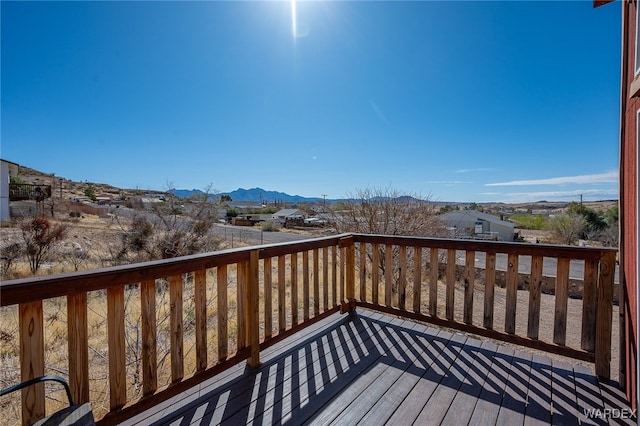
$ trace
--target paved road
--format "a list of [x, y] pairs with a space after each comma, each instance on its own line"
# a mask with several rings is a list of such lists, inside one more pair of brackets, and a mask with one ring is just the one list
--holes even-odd
[[276, 232], [264, 232], [256, 228], [229, 225], [215, 224], [212, 228], [210, 232], [219, 238], [226, 240], [231, 243], [232, 247], [237, 243], [253, 245], [279, 243], [303, 240], [313, 238], [313, 236], [282, 231]]
[[[570, 267], [569, 277], [573, 279], [582, 280], [584, 275], [584, 261], [578, 260], [571, 260]], [[557, 260], [554, 258], [544, 258], [543, 265], [543, 276], [555, 277], [557, 268]], [[518, 272], [524, 274], [529, 274], [531, 266], [531, 256], [519, 256], [518, 267]], [[496, 269], [502, 271], [506, 271], [508, 263], [506, 254], [497, 254], [496, 259]], [[486, 257], [484, 252], [476, 252], [475, 265], [478, 268], [484, 268], [486, 264]], [[458, 264], [464, 265], [465, 259], [465, 251], [458, 251], [456, 255], [456, 260]], [[619, 269], [616, 264], [615, 283], [618, 284], [618, 279]]]

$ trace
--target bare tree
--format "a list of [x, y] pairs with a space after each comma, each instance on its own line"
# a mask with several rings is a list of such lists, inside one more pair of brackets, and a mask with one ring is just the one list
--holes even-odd
[[21, 225], [22, 236], [25, 244], [24, 246], [29, 263], [30, 269], [32, 274], [36, 273], [44, 260], [46, 259], [55, 245], [66, 237], [66, 225], [56, 225], [52, 226], [50, 222], [43, 217], [36, 217], [24, 221]]
[[405, 194], [391, 188], [367, 188], [365, 189], [358, 189], [352, 194], [347, 194], [348, 200], [338, 204], [333, 213], [333, 219], [338, 232], [352, 232], [369, 234], [392, 235], [425, 236], [440, 237], [446, 235], [444, 226], [437, 217], [438, 210], [429, 197], [412, 194]]
[[1, 277], [6, 278], [8, 275], [14, 263], [22, 254], [23, 250], [19, 242], [13, 242], [3, 247], [0, 251], [0, 269]]
[[[367, 234], [413, 236], [445, 237], [446, 229], [442, 222], [437, 217], [438, 209], [431, 200], [429, 196], [409, 195], [391, 188], [367, 188], [356, 190], [354, 194], [348, 194], [348, 200], [337, 204], [333, 211], [333, 221], [338, 232], [351, 232]], [[384, 276], [385, 268], [385, 246], [379, 246], [380, 253], [378, 267]], [[394, 279], [393, 292], [397, 293], [400, 270], [398, 262], [394, 262], [395, 267], [393, 271]], [[393, 249], [393, 258], [397, 259], [400, 249], [395, 245]], [[369, 246], [367, 252], [368, 261], [373, 262], [373, 255]]]

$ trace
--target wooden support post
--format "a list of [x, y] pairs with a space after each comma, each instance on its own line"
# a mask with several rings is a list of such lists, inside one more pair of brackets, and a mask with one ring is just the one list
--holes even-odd
[[355, 310], [355, 283], [356, 279], [355, 266], [355, 246], [353, 237], [348, 237], [340, 239], [340, 245], [343, 250], [345, 255], [344, 266], [345, 296], [343, 300], [343, 305], [342, 312], [351, 312]]
[[613, 306], [613, 289], [615, 270], [615, 252], [607, 252], [602, 257], [600, 263], [600, 270], [598, 282], [598, 300], [596, 321], [595, 370], [597, 376], [607, 379], [610, 378], [612, 316]]
[[367, 267], [366, 269], [367, 262], [366, 243], [361, 242], [359, 245], [359, 261], [360, 265], [359, 269], [360, 289], [360, 294], [359, 301], [366, 301], [367, 299], [366, 279], [367, 273]]
[[[42, 300], [19, 305], [20, 348], [21, 381], [27, 381], [36, 377], [44, 375], [44, 346], [43, 313]], [[22, 419], [23, 425], [31, 424], [45, 416], [45, 396], [44, 383], [40, 383], [22, 390]]]
[[250, 258], [247, 266], [248, 270], [246, 283], [245, 302], [245, 314], [244, 319], [246, 323], [246, 341], [251, 350], [247, 362], [250, 367], [255, 368], [261, 364], [260, 359], [259, 315], [259, 250], [252, 250], [250, 253]]
[[87, 292], [67, 296], [68, 339], [69, 367], [69, 383], [73, 399], [76, 404], [89, 402], [89, 384], [88, 361], [88, 333], [87, 310]]

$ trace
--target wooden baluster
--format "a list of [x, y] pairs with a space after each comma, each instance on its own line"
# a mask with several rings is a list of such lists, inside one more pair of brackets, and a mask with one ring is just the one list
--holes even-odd
[[250, 356], [247, 362], [250, 367], [255, 368], [261, 364], [260, 359], [259, 315], [259, 250], [251, 250], [249, 262], [245, 262], [247, 271], [246, 278], [246, 284], [244, 296], [245, 300], [245, 314], [244, 318], [246, 325], [246, 345], [251, 348]]
[[309, 319], [310, 301], [310, 292], [309, 269], [309, 251], [302, 251], [303, 275], [303, 322], [305, 322]]
[[421, 312], [421, 294], [422, 272], [422, 247], [414, 247], [414, 260], [413, 283], [413, 310], [416, 314]]
[[286, 293], [286, 259], [284, 255], [278, 256], [278, 300], [279, 332], [282, 332], [286, 330], [286, 299], [285, 301]]
[[359, 243], [359, 254], [360, 268], [359, 272], [360, 272], [359, 276], [360, 280], [360, 301], [366, 301], [367, 299], [366, 295], [367, 291], [366, 286], [367, 285], [366, 280], [367, 271], [366, 264], [367, 266], [366, 243]]
[[[43, 312], [42, 300], [20, 304], [19, 309], [21, 381], [25, 381], [44, 375], [44, 345]], [[25, 426], [45, 417], [45, 395], [44, 382], [26, 388], [21, 391], [22, 409], [22, 421]]]
[[82, 403], [89, 402], [89, 384], [88, 361], [88, 333], [87, 310], [87, 292], [67, 296], [68, 339], [69, 367], [69, 384], [74, 402], [78, 404]]
[[272, 293], [273, 289], [272, 272], [272, 258], [265, 258], [263, 263], [264, 285], [264, 293], [265, 339], [266, 340], [270, 339], [272, 336], [273, 319], [272, 318]]
[[171, 381], [174, 383], [180, 381], [184, 376], [184, 341], [183, 336], [184, 332], [183, 319], [183, 284], [181, 275], [174, 275], [169, 278], [170, 310], [170, 331], [171, 375]]
[[297, 282], [298, 274], [298, 266], [297, 253], [291, 253], [291, 311], [292, 325], [294, 326], [298, 324], [298, 313], [299, 307], [298, 292]]
[[487, 252], [486, 255], [485, 284], [484, 306], [483, 319], [483, 326], [488, 329], [493, 329], [494, 307], [495, 273], [496, 275], [496, 253], [492, 252]]
[[399, 267], [400, 269], [399, 273], [398, 294], [398, 307], [402, 310], [406, 310], [406, 294], [407, 276], [406, 272], [407, 266], [407, 247], [403, 245], [399, 247]]
[[539, 339], [539, 327], [541, 303], [542, 272], [543, 268], [543, 256], [532, 256], [531, 263], [531, 269], [529, 291], [528, 327], [527, 332], [527, 336], [532, 339]]
[[516, 320], [517, 289], [518, 277], [518, 255], [510, 253], [508, 255], [507, 279], [506, 290], [505, 327], [505, 331], [510, 334], [515, 334]]
[[201, 269], [194, 272], [194, 301], [195, 317], [196, 351], [196, 371], [203, 371], [207, 366], [207, 326], [206, 303], [207, 299], [206, 294], [206, 269]]
[[597, 261], [585, 260], [583, 295], [582, 327], [581, 334], [581, 348], [586, 351], [595, 352], [595, 340], [597, 301]]
[[429, 295], [429, 313], [433, 316], [437, 316], [437, 300], [438, 286], [439, 264], [439, 250], [436, 248], [430, 248], [430, 272]]
[[392, 307], [393, 285], [393, 249], [392, 245], [386, 244], [385, 247], [385, 269], [384, 273], [385, 277], [385, 305], [388, 307]]
[[612, 319], [613, 299], [613, 290], [615, 271], [615, 252], [607, 252], [602, 257], [600, 263], [600, 270], [598, 282], [598, 289], [596, 323], [595, 370], [596, 374], [602, 378], [609, 379], [610, 375]]
[[141, 309], [141, 328], [142, 334], [141, 338], [142, 354], [143, 396], [153, 394], [157, 389], [157, 338], [156, 333], [157, 329], [156, 308], [156, 289], [155, 280], [143, 281], [140, 285]]
[[249, 308], [245, 304], [246, 299], [247, 285], [248, 264], [247, 260], [236, 264], [237, 278], [237, 295], [236, 299], [237, 309], [237, 346], [238, 350], [247, 347], [247, 340], [246, 342], [247, 333], [246, 329], [247, 325], [245, 319], [245, 310]]
[[464, 310], [463, 319], [466, 324], [473, 325], [473, 304], [475, 280], [475, 251], [467, 250], [466, 253], [465, 263], [464, 282], [465, 289], [464, 298]]
[[228, 297], [227, 293], [228, 281], [227, 265], [222, 265], [217, 268], [217, 323], [218, 345], [218, 362], [225, 360], [228, 355]]
[[322, 247], [323, 271], [323, 283], [322, 287], [323, 291], [323, 310], [326, 311], [329, 309], [329, 251], [328, 247]]
[[124, 306], [124, 286], [112, 287], [107, 289], [107, 300], [108, 346], [109, 368], [110, 402], [110, 410], [113, 411], [119, 409], [127, 402], [126, 389], [125, 329], [124, 325], [125, 321]]
[[456, 269], [456, 249], [447, 249], [447, 261], [446, 284], [446, 318], [451, 321], [454, 320], [455, 298]]
[[553, 340], [555, 344], [566, 345], [567, 308], [568, 302], [568, 287], [570, 258], [558, 258], [557, 263], [555, 294], [554, 336]]
[[320, 311], [320, 301], [319, 278], [319, 251], [317, 248], [312, 251], [313, 261], [313, 313], [314, 317], [319, 315]]
[[372, 246], [372, 268], [371, 272], [372, 278], [372, 302], [376, 305], [380, 303], [379, 298], [379, 281], [380, 261], [380, 257], [379, 244], [375, 243]]

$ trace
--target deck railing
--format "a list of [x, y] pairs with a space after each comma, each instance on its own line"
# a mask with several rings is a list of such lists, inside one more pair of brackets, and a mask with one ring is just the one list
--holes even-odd
[[[260, 350], [337, 311], [347, 312], [363, 306], [593, 362], [599, 376], [610, 376], [612, 298], [615, 250], [475, 241], [349, 234], [296, 242], [223, 251], [84, 272], [9, 281], [0, 284], [1, 306], [16, 309], [20, 332], [20, 365], [22, 381], [45, 373], [53, 354], [62, 348], [45, 345], [45, 335], [54, 324], [46, 310], [56, 311], [66, 304], [66, 366], [58, 366], [56, 374], [67, 374], [75, 402], [92, 402], [101, 424], [115, 424], [194, 386], [244, 359], [252, 366], [260, 364]], [[580, 347], [567, 346], [567, 307], [570, 263], [577, 260], [583, 265]], [[543, 263], [549, 259], [556, 261], [553, 337], [549, 342], [540, 337], [539, 328], [543, 280]], [[41, 385], [22, 391], [22, 422], [26, 424], [45, 415], [45, 389]], [[495, 265], [504, 253], [508, 261], [505, 274], [504, 331], [494, 327], [495, 294], [501, 273]], [[516, 327], [518, 280], [528, 276], [528, 298], [526, 335]], [[97, 363], [105, 362], [107, 389], [102, 396]], [[477, 323], [478, 307], [473, 298], [483, 296], [482, 322]], [[519, 259], [530, 258], [530, 271], [519, 270]], [[103, 323], [94, 319], [101, 306], [106, 306]], [[483, 265], [475, 257], [482, 253], [486, 259]], [[463, 304], [455, 303], [461, 291]]]
[[52, 189], [51, 185], [23, 184], [15, 184], [11, 183], [9, 186], [9, 200], [11, 201], [32, 200], [41, 201], [47, 198], [50, 198], [52, 194]]

